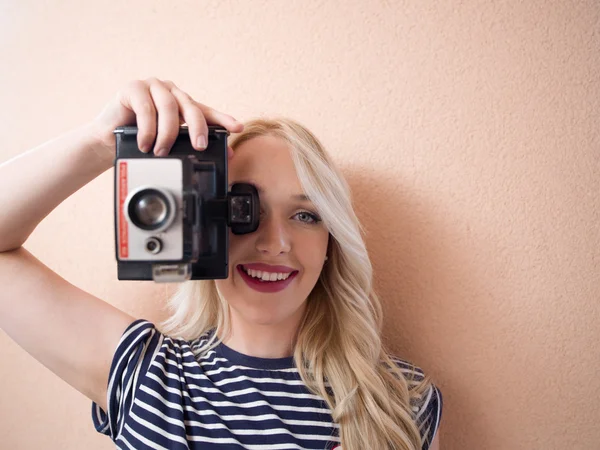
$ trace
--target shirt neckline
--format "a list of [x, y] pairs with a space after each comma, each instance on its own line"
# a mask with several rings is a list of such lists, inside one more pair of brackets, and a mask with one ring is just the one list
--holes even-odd
[[264, 358], [247, 355], [239, 352], [229, 347], [222, 342], [221, 342], [214, 349], [218, 356], [222, 357], [234, 364], [245, 366], [256, 369], [260, 369], [275, 370], [295, 368], [294, 356], [279, 358]]

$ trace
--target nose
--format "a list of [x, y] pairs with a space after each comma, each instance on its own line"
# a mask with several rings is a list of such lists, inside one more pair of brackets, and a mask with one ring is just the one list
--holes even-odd
[[291, 241], [285, 222], [272, 216], [265, 215], [265, 217], [261, 217], [258, 230], [257, 229], [256, 249], [262, 254], [269, 256], [277, 256], [283, 253], [289, 252], [291, 248]]

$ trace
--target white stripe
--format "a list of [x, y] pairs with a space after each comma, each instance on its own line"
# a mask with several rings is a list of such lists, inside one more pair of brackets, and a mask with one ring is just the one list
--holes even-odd
[[142, 418], [135, 414], [135, 412], [131, 412], [130, 416], [134, 421], [148, 429], [153, 431], [158, 434], [172, 441], [188, 445], [186, 439], [180, 436], [170, 433], [163, 429]]
[[[295, 444], [290, 444], [285, 443], [281, 444], [247, 444], [243, 445], [244, 448], [250, 450], [285, 450], [289, 449], [300, 450], [304, 450], [304, 448]], [[207, 442], [219, 444], [236, 444], [241, 445], [243, 444], [236, 439], [232, 438], [214, 438], [199, 436], [194, 436], [186, 435], [187, 441], [203, 442]], [[137, 433], [126, 424], [126, 429], [133, 435], [147, 445], [155, 449], [162, 450], [169, 450], [143, 437], [138, 433]], [[340, 442], [339, 438], [335, 438], [334, 436], [330, 436], [326, 439], [336, 442]]]
[[[320, 396], [308, 393], [291, 393], [283, 391], [262, 391], [255, 387], [251, 387], [243, 389], [228, 392], [212, 387], [202, 386], [191, 383], [187, 383], [185, 378], [163, 372], [168, 378], [175, 379], [179, 382], [184, 383], [188, 389], [196, 389], [200, 391], [219, 394], [229, 397], [234, 397], [251, 393], [258, 393], [265, 396], [284, 398], [307, 399], [318, 401], [324, 401], [324, 399]], [[181, 390], [165, 385], [162, 379], [153, 373], [149, 372], [146, 377], [153, 379], [163, 387], [167, 391], [176, 394], [181, 395]]]
[[[206, 366], [212, 366], [220, 362], [232, 363], [228, 359], [220, 357], [216, 357], [216, 353], [214, 351], [210, 353], [215, 353], [215, 357], [210, 361], [197, 361], [203, 358], [193, 354], [189, 351], [185, 351], [178, 353], [168, 346], [164, 344], [162, 349], [161, 349], [177, 357], [187, 358], [191, 360], [183, 363], [184, 365], [205, 367]], [[296, 372], [298, 371], [296, 367], [288, 367], [290, 368], [276, 369], [268, 369], [277, 372]], [[234, 368], [240, 368], [246, 370], [265, 370], [258, 368], [240, 365], [234, 365], [230, 370]], [[161, 352], [167, 361], [169, 360], [163, 352]], [[218, 370], [226, 369], [225, 367]]]
[[136, 450], [123, 436], [118, 436], [120, 437], [116, 440], [122, 442], [126, 445], [128, 449], [135, 450]]
[[244, 448], [250, 450], [286, 450], [290, 449], [297, 450], [304, 450], [304, 447], [299, 446], [295, 444], [287, 444], [266, 444], [252, 445], [246, 444]]
[[[245, 448], [252, 450], [275, 450], [279, 449], [283, 450], [291, 448], [300, 450], [304, 449], [296, 445], [286, 444], [280, 444], [266, 445], [260, 444], [262, 445], [246, 445]], [[202, 437], [186, 435], [188, 441], [192, 440], [202, 442], [223, 443], [234, 443], [239, 445], [243, 445], [238, 440], [231, 438], [216, 438]], [[158, 450], [169, 450], [145, 438], [133, 430], [129, 425], [125, 425], [125, 428], [134, 436], [147, 445]]]
[[176, 410], [183, 412], [183, 407], [179, 404], [174, 403], [167, 400], [163, 398], [160, 394], [153, 390], [141, 384], [140, 389], [141, 391], [145, 392], [150, 395], [161, 401], [163, 405]]
[[195, 352], [193, 352], [194, 356], [196, 360], [205, 360], [211, 357], [216, 356], [217, 352], [213, 349], [201, 355], [199, 355]]
[[160, 352], [160, 350], [164, 341], [165, 337], [161, 332], [159, 335], [159, 341], [155, 348], [154, 352], [151, 359], [151, 362], [155, 361], [156, 357]]
[[[264, 435], [262, 436], [281, 435], [292, 436], [297, 439], [308, 440], [329, 440], [329, 436], [314, 434], [295, 434], [284, 428], [258, 429], [232, 429], [223, 423], [209, 424], [205, 424], [195, 421], [185, 421], [185, 426], [211, 430], [222, 429], [228, 430], [235, 435], [248, 436]], [[148, 421], [141, 418], [132, 412], [131, 416], [135, 421], [153, 431], [173, 441], [185, 443], [186, 441], [181, 437], [167, 432]], [[206, 439], [202, 436], [188, 435], [186, 437], [188, 441], [197, 441], [202, 442]], [[181, 425], [181, 422], [174, 421], [177, 425]], [[173, 423], [173, 418], [168, 422]], [[161, 417], [165, 417], [162, 413]]]
[[[180, 353], [175, 352], [174, 350], [165, 344], [164, 349], [173, 355], [191, 359], [194, 361], [199, 363], [199, 360], [204, 359], [209, 355], [216, 354], [214, 350], [209, 351], [208, 355], [200, 356], [188, 350], [185, 350]], [[213, 360], [200, 363], [203, 366], [207, 366], [216, 364], [218, 362], [230, 362], [228, 359], [220, 357], [215, 357]], [[270, 370], [280, 372], [278, 371], [289, 372], [297, 372], [297, 368], [293, 367], [292, 368], [274, 369], [268, 369]], [[246, 370], [265, 370], [253, 367], [237, 365], [236, 367], [242, 368]], [[178, 349], [182, 350], [181, 346], [174, 343], [174, 346]], [[166, 339], [172, 341], [168, 336]]]
[[[96, 419], [99, 424], [102, 425], [103, 421], [101, 415], [101, 411], [103, 411], [99, 405], [95, 403], [95, 409]], [[106, 420], [106, 422], [105, 421], [104, 426], [99, 432], [104, 434], [109, 427], [109, 423], [108, 420]], [[105, 419], [108, 419], [108, 415], [107, 414]]]
[[[230, 406], [242, 409], [250, 409], [256, 406], [267, 406], [278, 411], [297, 412], [312, 412], [324, 414], [331, 414], [331, 410], [327, 408], [305, 407], [307, 406], [301, 407], [286, 405], [273, 405], [263, 400], [259, 400], [243, 404], [239, 404], [234, 402], [224, 401], [208, 401], [200, 397], [190, 397], [191, 401], [198, 403], [203, 400], [210, 405], [215, 407], [224, 406]], [[181, 406], [166, 400], [158, 393], [141, 384], [140, 389], [152, 396], [160, 400], [164, 405], [181, 410]], [[190, 396], [184, 392], [184, 395]]]
[[[241, 381], [246, 381], [256, 383], [267, 383], [280, 384], [288, 386], [305, 386], [301, 379], [289, 380], [285, 379], [268, 377], [258, 378], [243, 375], [233, 378], [226, 379], [218, 381], [214, 381], [208, 376], [204, 374], [187, 372], [178, 364], [167, 359], [163, 361], [163, 362], [180, 370], [186, 379], [190, 379], [203, 380], [216, 386], [222, 386]], [[151, 366], [159, 368], [166, 377], [179, 381], [180, 377], [167, 371], [161, 363], [155, 360], [151, 364]], [[221, 372], [236, 370], [235, 368], [224, 368]]]
[[[126, 406], [123, 401], [129, 397], [129, 393], [131, 390], [131, 398], [135, 398], [135, 387], [139, 374], [141, 365], [150, 342], [157, 331], [153, 327], [150, 330], [150, 336], [144, 336], [144, 343], [142, 351], [137, 360], [133, 372], [133, 376], [129, 377], [129, 381], [122, 395], [119, 403], [123, 406]], [[120, 435], [125, 421], [120, 417], [121, 413], [121, 408], [119, 408], [119, 412], [118, 419], [121, 423], [118, 434]], [[128, 364], [122, 378], [124, 379], [129, 372], [129, 364]], [[131, 401], [126, 415], [130, 414], [133, 403]]]
[[[113, 388], [115, 381], [115, 374], [112, 374], [109, 383], [107, 390], [107, 411], [108, 421], [111, 431], [111, 436], [116, 436], [115, 432], [112, 428], [113, 421], [111, 409], [111, 405], [110, 398]], [[139, 324], [132, 328], [124, 334], [121, 338], [117, 347], [118, 350], [122, 344], [131, 334], [135, 332], [142, 327], [147, 326], [147, 322], [140, 322]], [[125, 352], [121, 352], [121, 356], [118, 361], [115, 367], [119, 367], [121, 363], [132, 347], [137, 344], [137, 338], [127, 349]], [[120, 399], [117, 395], [117, 401], [121, 402]], [[118, 414], [117, 415], [117, 421], [118, 419]], [[120, 408], [117, 409], [120, 411]]]
[[427, 410], [427, 407], [432, 396], [433, 390], [433, 385], [430, 385], [430, 387], [427, 392], [427, 396], [416, 417], [416, 419], [419, 419], [422, 414]]
[[[190, 347], [194, 350], [195, 350], [204, 346], [209, 342], [209, 339], [207, 335], [206, 337], [202, 337], [197, 340], [199, 342], [193, 341], [190, 342]], [[215, 339], [214, 342], [218, 342], [218, 339]]]
[[[283, 428], [277, 428], [275, 429], [269, 429], [265, 430], [259, 429], [229, 429], [231, 433], [237, 436], [273, 436], [275, 435], [292, 436], [297, 439], [306, 440], [310, 440], [329, 441], [331, 436], [325, 435], [301, 434], [292, 433], [288, 430]], [[206, 436], [188, 435], [187, 437], [188, 441], [199, 442], [206, 442]], [[228, 429], [225, 425], [221, 424], [215, 424], [216, 425], [211, 429], [220, 428]]]
[[436, 413], [436, 420], [432, 437], [432, 441], [435, 436], [436, 431], [439, 429], [442, 404], [441, 403], [440, 394], [439, 394], [436, 389], [436, 394], [438, 407]]
[[[204, 410], [200, 411], [188, 405], [184, 405], [183, 408], [186, 411], [195, 413], [202, 416], [214, 416], [219, 417], [223, 422], [238, 421], [243, 420], [248, 421], [263, 422], [269, 420], [278, 420], [287, 425], [311, 426], [318, 427], [332, 428], [339, 429], [339, 424], [330, 422], [307, 420], [300, 420], [284, 419], [274, 414], [265, 414], [252, 416], [239, 414], [233, 415], [221, 415], [212, 410]], [[161, 411], [154, 407], [137, 398], [135, 402], [137, 406], [159, 417], [163, 420], [183, 428], [183, 424], [180, 420], [167, 416]], [[205, 428], [211, 429], [214, 424], [207, 424], [194, 420], [185, 420], [185, 426]]]
[[[189, 354], [189, 359], [192, 361], [184, 361], [181, 363], [185, 366], [192, 367], [198, 367], [199, 365], [198, 361], [196, 359], [193, 354]], [[183, 357], [187, 356], [187, 355], [180, 353], [178, 353], [172, 349], [168, 347], [165, 347], [166, 351], [176, 357], [176, 358]], [[221, 358], [222, 361], [227, 361], [225, 360]]]
[[163, 412], [156, 408], [144, 402], [137, 397], [134, 401], [135, 404], [141, 408], [153, 414], [158, 417], [162, 420], [173, 425], [180, 427], [185, 430], [184, 424], [181, 420], [173, 418], [164, 414]]
[[159, 450], [170, 450], [167, 448], [159, 445], [141, 435], [134, 430], [127, 424], [126, 423], [125, 428], [125, 429], [141, 442], [152, 448]]

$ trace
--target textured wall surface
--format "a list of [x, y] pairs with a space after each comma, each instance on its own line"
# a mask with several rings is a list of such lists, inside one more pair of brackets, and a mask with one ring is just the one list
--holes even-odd
[[[385, 336], [392, 350], [428, 371], [444, 394], [445, 406], [440, 436], [443, 450], [600, 449], [600, 312], [600, 3], [592, 1], [390, 1], [168, 1], [146, 0], [100, 2], [7, 0], [0, 2], [0, 137], [0, 163], [93, 117], [127, 80], [152, 76], [173, 80], [197, 99], [241, 119], [274, 114], [291, 116], [311, 128], [322, 140], [349, 179], [375, 267], [376, 285], [386, 309]], [[113, 246], [112, 169], [70, 197], [40, 224], [25, 246], [61, 276], [133, 315], [156, 320], [165, 317], [161, 306], [171, 287], [117, 281]], [[112, 443], [92, 429], [90, 402], [0, 333], [0, 449], [111, 449]]]

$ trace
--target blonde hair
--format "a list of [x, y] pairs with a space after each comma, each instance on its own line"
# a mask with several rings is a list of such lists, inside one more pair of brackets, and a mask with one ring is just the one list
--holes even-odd
[[[293, 357], [300, 376], [309, 391], [322, 397], [331, 409], [333, 420], [339, 425], [341, 444], [344, 450], [384, 449], [421, 450], [422, 442], [410, 401], [417, 401], [430, 386], [431, 380], [427, 375], [419, 383], [405, 376], [382, 343], [382, 305], [372, 286], [372, 267], [362, 235], [363, 231], [352, 207], [350, 188], [319, 141], [309, 130], [293, 120], [279, 117], [272, 119], [255, 119], [246, 123], [243, 132], [233, 138], [230, 145], [234, 149], [253, 138], [266, 135], [280, 138], [289, 145], [299, 180], [307, 195], [312, 201], [330, 233], [328, 259], [316, 284], [307, 299], [306, 311], [298, 330]], [[214, 280], [183, 282], [168, 303], [174, 314], [162, 324], [165, 333], [192, 340], [213, 328], [217, 329], [201, 351], [207, 351], [218, 345], [217, 336], [228, 336], [230, 332], [229, 306], [218, 290]]]

